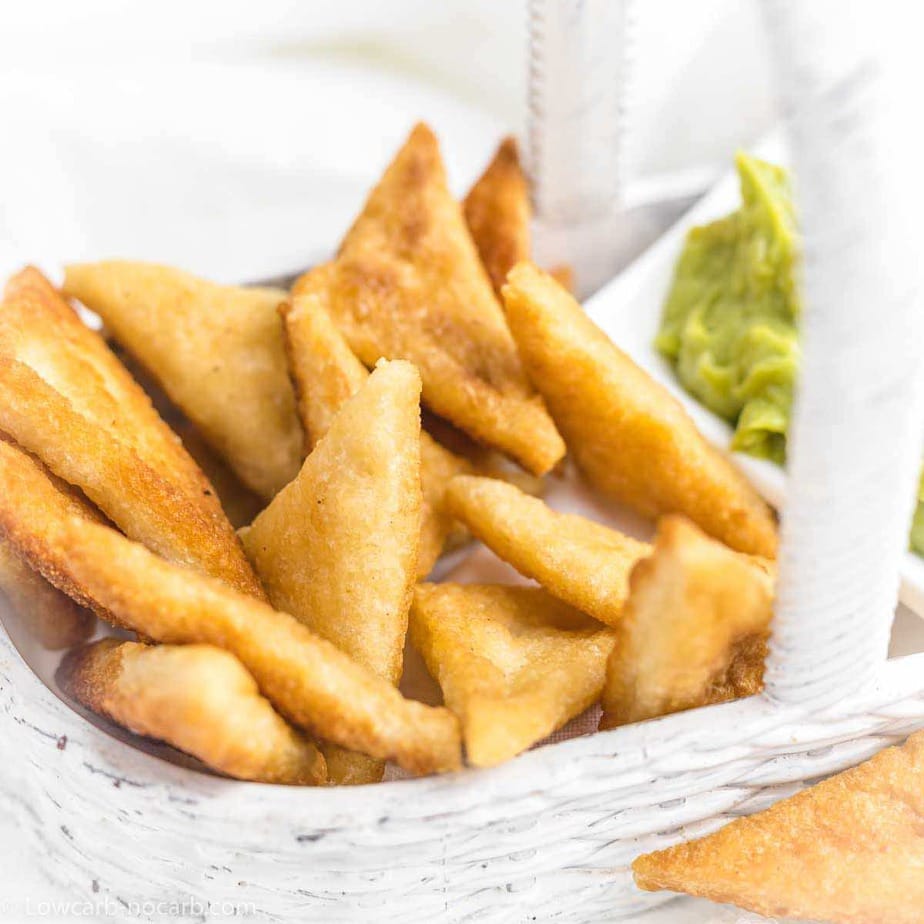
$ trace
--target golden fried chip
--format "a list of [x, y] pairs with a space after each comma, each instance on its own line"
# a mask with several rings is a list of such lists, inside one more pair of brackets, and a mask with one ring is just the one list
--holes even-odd
[[327, 283], [330, 273], [330, 265], [316, 267], [303, 276], [299, 295], [284, 302], [280, 308], [289, 371], [295, 390], [298, 414], [304, 431], [307, 455], [327, 432], [340, 409], [367, 381], [369, 373], [350, 348], [346, 340], [334, 324], [329, 313], [329, 292]]
[[[342, 335], [335, 327], [325, 306], [326, 289], [319, 292], [305, 291], [282, 308], [289, 365], [298, 398], [298, 408], [310, 450], [324, 436], [343, 404], [356, 393], [368, 377], [367, 371], [352, 352]], [[418, 576], [426, 577], [441, 554], [455, 523], [443, 505], [446, 483], [455, 475], [469, 470], [469, 464], [441, 446], [425, 432], [420, 432], [421, 482], [423, 501], [418, 559]]]
[[632, 864], [637, 885], [646, 890], [668, 889], [735, 905], [767, 916], [831, 921], [851, 924], [921, 924], [924, 899], [924, 733], [918, 733], [900, 747], [887, 748], [867, 762], [832, 777], [757, 814], [735, 820], [710, 836], [640, 857]]
[[[243, 534], [244, 546], [275, 607], [293, 615], [313, 631], [392, 684], [399, 682], [411, 595], [417, 572], [417, 551], [421, 519], [419, 375], [410, 363], [398, 361], [381, 363], [352, 398], [346, 401], [292, 483], [284, 488]], [[325, 752], [331, 757], [331, 778], [338, 783], [346, 773], [355, 783], [380, 780], [383, 766], [371, 766], [365, 756], [357, 758], [365, 767], [365, 778], [356, 779], [356, 761]]]
[[240, 779], [278, 784], [317, 785], [326, 781], [326, 763], [314, 743], [288, 725], [260, 693], [253, 678], [232, 654], [210, 645], [156, 646], [106, 639], [68, 653], [58, 674], [62, 688], [86, 707], [109, 718], [138, 734], [163, 740], [221, 772]]
[[94, 631], [95, 621], [92, 612], [81, 606], [50, 584], [27, 564], [5, 539], [0, 538], [0, 591], [6, 598], [9, 605], [43, 647], [50, 650], [58, 650], [70, 647], [87, 639]]
[[64, 291], [101, 316], [118, 341], [138, 360], [247, 486], [268, 500], [297, 475], [302, 459], [302, 437], [295, 411], [294, 395], [288, 380], [278, 306], [287, 295], [283, 290], [218, 285], [173, 268], [143, 262], [109, 261], [93, 264], [72, 265], [66, 268]]
[[112, 621], [111, 617], [82, 586], [73, 583], [67, 571], [56, 568], [56, 554], [44, 538], [45, 525], [72, 518], [79, 518], [94, 522], [102, 522], [100, 515], [75, 489], [51, 473], [43, 463], [0, 434], [0, 535], [10, 551], [55, 587], [83, 606], [90, 607], [102, 618]]
[[[478, 439], [505, 451], [538, 475], [550, 469], [564, 455], [564, 446], [541, 400], [529, 384], [501, 310], [465, 224], [460, 207], [449, 192], [436, 138], [427, 127], [419, 124], [387, 170], [343, 242], [336, 262], [327, 268], [330, 314], [360, 360], [370, 367], [381, 357], [410, 360], [421, 370], [424, 403]], [[293, 289], [296, 296], [310, 283], [303, 277]]]
[[445, 702], [461, 719], [468, 761], [475, 766], [493, 766], [519, 753], [556, 730], [595, 702], [602, 690], [606, 660], [613, 646], [613, 631], [537, 588], [492, 585], [420, 584], [416, 589], [411, 615], [411, 639], [443, 691]]
[[766, 644], [772, 612], [773, 590], [772, 565], [733, 551], [705, 535], [690, 522], [675, 516], [661, 519], [652, 554], [635, 565], [631, 573], [629, 598], [617, 627], [617, 643], [608, 665], [602, 729], [758, 693], [762, 687]]
[[213, 643], [236, 655], [253, 675], [263, 693], [287, 719], [317, 736], [380, 759], [392, 758], [411, 772], [423, 773], [455, 769], [460, 763], [459, 725], [451, 713], [406, 700], [394, 687], [289, 616], [191, 569], [168, 562], [110, 528], [87, 519], [85, 510], [46, 475], [39, 465], [11, 444], [0, 441], [0, 484], [13, 483], [14, 490], [0, 492], [0, 530], [33, 568], [72, 597], [93, 607], [104, 619], [158, 642], [172, 644]]
[[505, 137], [502, 141], [493, 159], [469, 192], [463, 204], [465, 218], [483, 264], [498, 295], [506, 279], [507, 274], [514, 265], [530, 258], [530, 222], [531, 212], [528, 187], [521, 165], [516, 140], [512, 137]]
[[79, 487], [121, 530], [169, 559], [191, 565], [249, 594], [263, 595], [258, 582], [210, 484], [151, 405], [150, 400], [106, 346], [101, 337], [81, 323], [76, 314], [37, 270], [29, 267], [8, 283], [0, 313], [0, 430], [10, 434], [21, 446], [40, 457], [60, 478]]
[[679, 403], [605, 336], [561, 285], [529, 263], [521, 264], [512, 270], [503, 291], [508, 320], [526, 366], [537, 388], [541, 391], [583, 474], [597, 489], [649, 517], [679, 512], [731, 547], [747, 553], [774, 557], [777, 543], [776, 525], [772, 512], [725, 457], [707, 444]]
[[265, 501], [243, 483], [234, 471], [215, 452], [202, 437], [194, 425], [171, 401], [161, 387], [134, 358], [116, 341], [107, 341], [113, 353], [142, 388], [163, 420], [181, 439], [183, 446], [202, 471], [214, 489], [229, 521], [235, 528], [249, 524], [265, 505]]
[[408, 362], [382, 362], [352, 399], [347, 401], [296, 477], [255, 520], [242, 536], [245, 548], [274, 606], [289, 613], [392, 684], [400, 679], [407, 615], [415, 578], [421, 503], [419, 437], [419, 375]]
[[[463, 203], [464, 215], [482, 262], [490, 277], [496, 293], [500, 295], [508, 273], [516, 264], [530, 258], [530, 222], [532, 213], [528, 184], [521, 165], [516, 139], [509, 136], [503, 139], [488, 167], [472, 187]], [[574, 283], [572, 268], [564, 263], [549, 269], [550, 274], [569, 291], [573, 291]]]
[[446, 489], [447, 508], [466, 525], [474, 535], [522, 574], [542, 584], [550, 593], [609, 625], [618, 625], [628, 592], [629, 573], [636, 562], [650, 552], [651, 546], [581, 516], [555, 512], [539, 499], [528, 496], [512, 485], [493, 479], [459, 475]]

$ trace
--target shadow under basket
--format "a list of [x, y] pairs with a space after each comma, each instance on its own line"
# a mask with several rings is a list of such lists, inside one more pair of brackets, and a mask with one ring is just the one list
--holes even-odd
[[826, 705], [780, 705], [767, 694], [540, 747], [500, 767], [362, 787], [296, 788], [237, 782], [161, 759], [169, 749], [139, 748], [140, 739], [87, 720], [50, 688], [54, 656], [40, 653], [13, 625], [0, 635], [0, 694], [11, 766], [4, 791], [45, 875], [75, 901], [120, 901], [140, 910], [140, 920], [156, 920], [155, 902], [171, 901], [181, 908], [241, 909], [261, 920], [392, 921], [441, 920], [617, 920], [670, 899], [669, 893], [642, 893], [633, 886], [629, 865], [638, 854], [712, 831], [734, 816], [759, 810], [810, 781], [858, 763], [924, 725], [924, 652], [885, 661], [877, 681], [861, 694]]

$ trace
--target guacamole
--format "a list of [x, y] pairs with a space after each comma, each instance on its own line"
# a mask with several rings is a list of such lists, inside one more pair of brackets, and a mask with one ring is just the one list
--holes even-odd
[[[797, 273], [799, 238], [787, 175], [783, 169], [739, 152], [736, 159], [742, 203], [739, 209], [722, 219], [690, 230], [676, 267], [655, 346], [672, 363], [683, 386], [702, 403], [735, 425], [732, 449], [783, 463], [794, 382], [800, 355], [797, 329], [800, 307]], [[922, 472], [911, 536], [911, 549], [924, 555], [924, 476]]]
[[736, 425], [733, 449], [782, 462], [785, 457], [785, 436], [799, 354], [796, 324], [800, 309], [794, 271], [799, 248], [792, 203], [785, 170], [740, 153], [737, 158], [743, 206], [723, 219], [691, 230], [676, 269], [655, 346], [674, 363], [678, 376], [686, 389], [712, 410]]

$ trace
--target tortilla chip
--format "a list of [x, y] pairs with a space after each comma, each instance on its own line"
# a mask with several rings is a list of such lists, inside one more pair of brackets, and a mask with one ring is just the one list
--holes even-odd
[[190, 569], [166, 561], [108, 527], [69, 513], [68, 499], [43, 473], [35, 465], [25, 473], [30, 493], [0, 494], [0, 528], [43, 576], [75, 598], [88, 603], [112, 623], [164, 644], [214, 644], [236, 655], [253, 676], [261, 690], [283, 716], [311, 734], [380, 759], [394, 758], [404, 769], [418, 773], [452, 770], [460, 765], [459, 725], [450, 711], [405, 700], [394, 687], [310, 631], [291, 616]]
[[726, 458], [707, 444], [679, 403], [613, 343], [585, 314], [578, 303], [553, 279], [527, 262], [514, 268], [504, 289], [507, 317], [532, 380], [541, 391], [583, 474], [595, 488], [649, 517], [680, 512], [727, 545], [744, 552], [773, 558], [778, 541], [774, 514]]
[[449, 484], [446, 496], [447, 508], [497, 555], [527, 577], [534, 579], [554, 595], [609, 625], [618, 625], [628, 593], [629, 573], [636, 562], [650, 552], [650, 546], [581, 516], [555, 512], [539, 499], [528, 496], [513, 486], [494, 479], [460, 475]]
[[154, 407], [163, 420], [180, 438], [184, 447], [211, 484], [230, 523], [236, 528], [249, 524], [265, 505], [265, 501], [243, 483], [233, 470], [214, 451], [205, 441], [192, 423], [172, 402], [161, 387], [139, 363], [116, 341], [106, 340], [112, 352], [146, 393]]
[[141, 363], [247, 486], [268, 500], [297, 475], [302, 459], [302, 438], [286, 367], [282, 333], [277, 308], [286, 296], [284, 290], [218, 285], [173, 268], [143, 262], [111, 261], [67, 266], [63, 291], [100, 315], [117, 340]]
[[93, 633], [96, 622], [92, 612], [80, 606], [69, 597], [55, 588], [29, 566], [12, 547], [7, 540], [0, 538], [0, 591], [6, 598], [7, 602], [42, 647], [51, 650], [61, 650], [84, 641]]
[[169, 559], [187, 564], [255, 596], [263, 593], [210, 484], [154, 409], [151, 402], [94, 331], [90, 331], [39, 272], [30, 267], [14, 277], [7, 286], [0, 316], [0, 429], [43, 460], [58, 476], [78, 487], [127, 534]]
[[530, 258], [530, 222], [531, 214], [528, 185], [521, 166], [517, 143], [514, 137], [506, 137], [502, 141], [491, 162], [469, 192], [463, 204], [465, 218], [482, 262], [498, 295], [509, 271], [514, 265]]
[[415, 368], [406, 362], [382, 363], [335, 418], [329, 431], [306, 460], [297, 478], [285, 488], [243, 534], [244, 546], [274, 606], [284, 610], [394, 685], [400, 679], [408, 610], [415, 578], [421, 502], [418, 441], [420, 380]]
[[710, 538], [686, 520], [677, 516], [661, 519], [652, 554], [636, 564], [631, 573], [629, 598], [617, 628], [617, 643], [608, 665], [602, 729], [758, 693], [762, 689], [764, 664], [773, 600], [773, 569], [767, 564], [733, 551]]
[[[275, 607], [291, 614], [360, 663], [394, 685], [400, 680], [409, 606], [417, 572], [417, 550], [421, 519], [419, 375], [408, 362], [382, 362], [352, 398], [346, 401], [292, 483], [285, 488], [242, 535], [245, 548]], [[367, 766], [365, 782], [380, 780], [383, 766]], [[331, 777], [337, 783], [340, 761], [331, 756]], [[344, 770], [354, 779], [352, 760]]]
[[50, 539], [49, 529], [55, 524], [73, 518], [102, 524], [103, 518], [78, 490], [55, 476], [40, 460], [24, 451], [0, 432], [0, 537], [12, 553], [55, 588], [111, 624], [118, 624], [116, 617], [102, 606], [88, 589], [75, 582], [66, 568], [59, 567], [59, 556]]
[[584, 614], [554, 599], [539, 588], [487, 585], [421, 584], [416, 588], [411, 617], [411, 639], [443, 691], [445, 702], [461, 719], [468, 762], [476, 766], [492, 766], [518, 754], [580, 714], [599, 698], [603, 685], [606, 660], [613, 646], [613, 632]]
[[753, 816], [738, 819], [707, 837], [640, 857], [632, 864], [638, 886], [647, 890], [669, 889], [739, 906], [766, 916], [844, 922], [848, 924], [920, 924], [924, 899], [924, 733], [918, 733], [900, 747], [887, 748], [863, 764], [832, 777]]
[[333, 323], [329, 313], [329, 295], [327, 283], [330, 273], [329, 264], [313, 268], [302, 277], [299, 295], [284, 302], [279, 309], [283, 320], [284, 342], [290, 375], [295, 389], [297, 411], [304, 431], [306, 456], [327, 433], [342, 406], [358, 392], [369, 377], [369, 372], [354, 354], [343, 336]]
[[314, 743], [288, 725], [260, 693], [253, 678], [232, 654], [210, 645], [156, 646], [106, 639], [70, 652], [62, 664], [58, 677], [63, 689], [86, 707], [109, 718], [137, 734], [163, 740], [221, 772], [238, 779], [290, 785], [317, 785], [326, 781], [326, 763]]
[[[327, 268], [331, 316], [360, 360], [371, 367], [380, 357], [411, 360], [421, 371], [424, 403], [477, 439], [505, 451], [537, 475], [546, 472], [564, 455], [564, 446], [542, 402], [529, 384], [501, 310], [465, 225], [460, 206], [450, 195], [436, 138], [427, 127], [419, 124], [369, 197], [363, 211], [346, 236], [335, 263]], [[294, 295], [318, 283], [301, 278], [295, 285]]]
[[[368, 372], [352, 352], [342, 335], [335, 327], [325, 306], [326, 290], [304, 293], [282, 307], [289, 365], [298, 398], [298, 408], [310, 451], [326, 433], [339, 410], [360, 388], [368, 378]], [[454, 475], [470, 470], [469, 464], [438, 444], [425, 432], [420, 433], [420, 472], [423, 501], [418, 559], [418, 577], [426, 577], [441, 554], [455, 523], [443, 505], [446, 484]]]

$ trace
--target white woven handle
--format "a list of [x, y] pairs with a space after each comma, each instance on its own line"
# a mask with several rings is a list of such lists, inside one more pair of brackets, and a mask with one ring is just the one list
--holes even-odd
[[527, 158], [537, 222], [536, 251], [539, 262], [568, 262], [574, 269], [580, 290], [590, 291], [612, 276], [615, 251], [613, 243], [622, 178], [621, 155], [625, 130], [624, 106], [630, 43], [630, 0], [529, 0], [529, 101], [527, 141]]
[[[886, 23], [890, 4], [820, 0], [766, 0], [765, 4], [791, 137], [797, 198], [804, 235], [803, 364], [791, 430], [787, 503], [783, 521], [778, 600], [766, 682], [768, 696], [790, 703], [834, 701], [871, 681], [885, 657], [897, 593], [900, 556], [905, 552], [921, 454], [921, 368], [924, 363], [924, 305], [921, 300], [924, 245], [920, 231], [922, 150], [915, 140], [916, 107], [903, 106], [910, 87], [905, 50], [894, 43], [902, 23]], [[884, 54], [883, 33], [891, 43]]]

